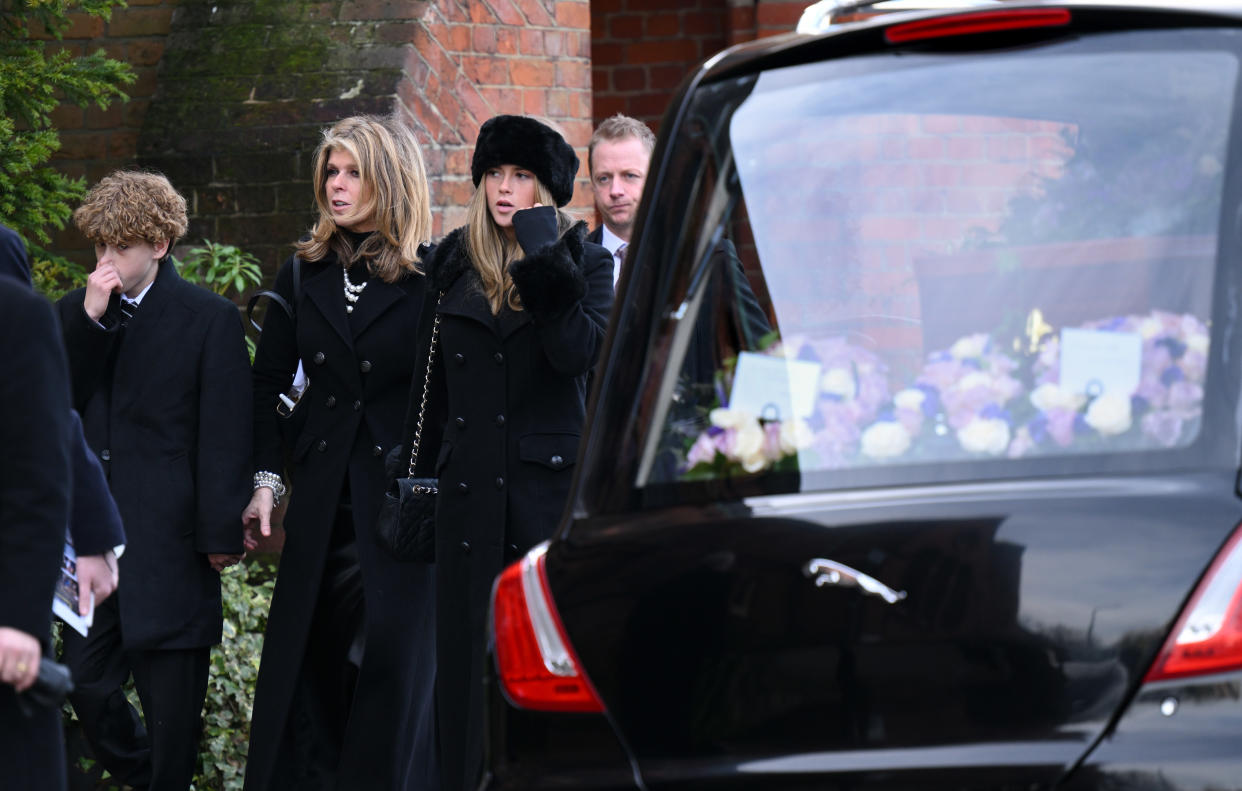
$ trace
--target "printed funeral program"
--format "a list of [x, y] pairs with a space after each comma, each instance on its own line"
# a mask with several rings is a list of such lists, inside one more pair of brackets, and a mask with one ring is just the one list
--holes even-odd
[[67, 540], [62, 560], [61, 574], [56, 586], [53, 602], [53, 613], [83, 636], [87, 636], [89, 629], [93, 623], [94, 597], [92, 592], [87, 616], [80, 615], [80, 594], [77, 575], [77, 562], [76, 553], [71, 540]]

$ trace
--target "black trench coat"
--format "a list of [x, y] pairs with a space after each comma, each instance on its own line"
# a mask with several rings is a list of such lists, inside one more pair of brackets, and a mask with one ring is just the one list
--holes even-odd
[[[425, 431], [418, 468], [433, 460], [440, 480], [436, 523], [437, 625], [436, 703], [443, 789], [474, 788], [482, 757], [482, 678], [486, 633], [485, 622], [492, 583], [507, 562], [517, 558], [553, 532], [566, 501], [584, 418], [587, 374], [597, 361], [613, 299], [612, 258], [603, 247], [584, 242], [585, 225], [580, 223], [555, 242], [511, 267], [525, 309], [492, 315], [465, 252], [463, 228], [450, 233], [427, 261], [428, 277], [439, 293], [440, 344], [427, 423], [441, 430]], [[417, 387], [410, 402], [414, 413], [422, 390]]]
[[235, 304], [181, 278], [171, 260], [165, 260], [127, 329], [120, 330], [119, 296], [113, 295], [103, 319], [108, 329], [89, 319], [84, 310], [85, 287], [67, 293], [57, 304], [68, 356], [74, 403], [81, 414], [86, 440], [103, 465], [129, 541], [119, 563], [122, 585], [117, 591], [125, 650], [182, 649], [210, 646], [220, 642], [223, 622], [220, 578], [207, 561], [207, 553], [242, 553], [241, 511], [248, 499], [251, 393], [243, 328]]
[[[296, 307], [296, 339], [290, 319], [279, 309], [268, 310], [254, 364], [256, 441], [255, 470], [281, 471], [283, 462], [276, 408], [277, 394], [287, 390], [300, 357], [311, 382], [299, 408], [309, 408], [301, 435], [295, 441], [288, 474], [293, 490], [284, 523], [286, 534], [267, 630], [256, 695], [245, 789], [287, 788], [292, 764], [299, 760], [285, 736], [300, 664], [304, 655], [342, 486], [348, 481], [364, 593], [366, 643], [341, 756], [338, 788], [381, 791], [421, 786], [402, 777], [412, 744], [431, 744], [431, 687], [433, 679], [433, 567], [398, 563], [382, 555], [373, 538], [373, 524], [385, 483], [384, 454], [399, 442], [417, 349], [414, 340], [426, 287], [424, 276], [411, 275], [392, 285], [371, 277], [352, 314], [346, 314], [340, 265], [331, 257], [319, 262], [302, 262], [302, 298]], [[291, 261], [278, 272], [274, 289], [293, 303]]]

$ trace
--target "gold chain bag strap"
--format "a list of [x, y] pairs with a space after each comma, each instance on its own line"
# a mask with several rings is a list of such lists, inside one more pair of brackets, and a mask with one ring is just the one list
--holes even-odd
[[438, 341], [440, 319], [437, 300], [437, 311], [434, 319], [420, 405], [413, 437], [407, 475], [394, 480], [386, 491], [376, 522], [376, 541], [385, 551], [397, 560], [432, 562], [435, 555], [435, 515], [438, 478], [416, 478], [416, 465], [430, 390], [430, 383]]

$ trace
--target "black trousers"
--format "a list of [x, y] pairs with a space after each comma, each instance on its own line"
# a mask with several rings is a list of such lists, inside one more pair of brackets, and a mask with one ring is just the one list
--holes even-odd
[[[99, 763], [123, 784], [152, 791], [187, 791], [197, 766], [203, 704], [206, 694], [211, 648], [125, 651], [116, 595], [96, 608], [93, 627], [85, 638], [68, 628], [63, 630], [63, 660], [72, 671], [76, 691], [68, 697], [82, 725], [83, 733]], [[121, 688], [131, 675], [143, 710], [141, 719]]]

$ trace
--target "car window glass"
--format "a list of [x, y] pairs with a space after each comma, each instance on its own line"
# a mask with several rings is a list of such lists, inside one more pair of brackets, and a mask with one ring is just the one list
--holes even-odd
[[1189, 446], [1202, 432], [1218, 229], [1237, 74], [1235, 54], [1167, 46], [1118, 51], [1096, 41], [1093, 45], [977, 55], [878, 56], [790, 67], [762, 74], [727, 122], [738, 195], [727, 229], [734, 242], [717, 245], [700, 281], [694, 329], [676, 371], [652, 482], [737, 478], [782, 470], [800, 473], [803, 488], [835, 485], [832, 473], [860, 469], [1150, 452]]

